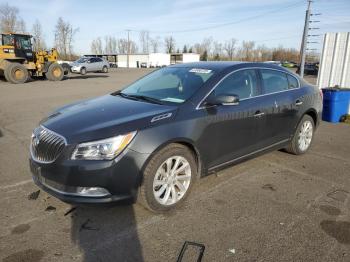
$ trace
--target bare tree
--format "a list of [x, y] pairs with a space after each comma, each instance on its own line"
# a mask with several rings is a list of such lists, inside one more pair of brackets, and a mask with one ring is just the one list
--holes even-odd
[[204, 53], [204, 51], [206, 51], [208, 55], [209, 53], [210, 55], [211, 51], [213, 42], [213, 38], [212, 37], [208, 37], [203, 39], [201, 45]]
[[23, 19], [19, 17], [19, 11], [17, 7], [9, 6], [7, 2], [6, 4], [4, 4], [0, 5], [0, 32], [12, 32], [25, 33], [26, 29], [24, 20]]
[[170, 37], [166, 37], [164, 40], [165, 46], [165, 51], [168, 53], [172, 53], [174, 52], [176, 47], [175, 46], [175, 40], [172, 36], [168, 36]]
[[203, 46], [199, 43], [195, 43], [193, 46], [193, 48], [194, 52], [199, 54], [203, 54], [205, 50], [204, 50]]
[[155, 53], [159, 52], [160, 40], [159, 36], [158, 36], [154, 38], [151, 38], [150, 40], [150, 44], [151, 50], [154, 54]]
[[223, 48], [224, 48], [224, 49], [227, 54], [229, 60], [233, 60], [234, 55], [236, 47], [237, 40], [233, 38], [230, 38], [232, 39], [226, 41]]
[[246, 61], [252, 61], [254, 58], [253, 51], [255, 46], [255, 42], [253, 41], [243, 41], [242, 44], [242, 58]]
[[143, 53], [149, 53], [150, 42], [149, 31], [146, 31], [144, 30], [140, 32], [140, 36], [139, 37], [141, 45], [141, 49]]
[[[117, 42], [118, 50], [119, 54], [127, 54], [128, 52], [128, 40], [126, 39], [119, 39]], [[129, 47], [130, 54], [133, 54], [137, 52], [138, 48], [137, 49], [137, 45], [134, 41], [130, 40], [129, 43], [130, 46]]]
[[77, 33], [79, 29], [73, 27], [69, 22], [66, 22], [60, 17], [57, 22], [55, 29], [55, 45], [60, 55], [63, 59], [70, 59], [73, 53], [73, 47], [74, 37], [76, 33]]
[[115, 37], [111, 36], [105, 36], [105, 49], [104, 49], [106, 54], [113, 54], [117, 53], [117, 41]]
[[46, 45], [45, 43], [44, 36], [41, 24], [38, 19], [37, 19], [33, 25], [32, 30], [32, 34], [34, 39], [34, 43], [33, 47], [35, 51], [44, 50], [46, 49]]
[[214, 41], [213, 44], [213, 59], [216, 60], [221, 60], [221, 57], [223, 57], [223, 47], [222, 43], [218, 42], [219, 41]]
[[127, 39], [119, 39], [117, 42], [118, 49], [118, 53], [121, 54], [127, 54], [128, 50], [128, 43]]
[[132, 40], [130, 40], [129, 43], [130, 47], [129, 45], [129, 50], [130, 54], [134, 54], [138, 52], [138, 48], [137, 43]]
[[259, 45], [256, 49], [256, 60], [261, 61], [268, 61], [272, 60], [272, 53], [271, 49], [268, 48], [264, 45]]
[[90, 46], [92, 54], [102, 54], [103, 50], [102, 52], [102, 42], [100, 37], [99, 37], [95, 39], [91, 42], [91, 46]]

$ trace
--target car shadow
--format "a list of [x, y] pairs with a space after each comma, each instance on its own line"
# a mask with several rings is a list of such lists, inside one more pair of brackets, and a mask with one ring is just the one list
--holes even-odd
[[124, 203], [117, 206], [89, 207], [78, 207], [71, 215], [72, 224], [71, 231], [71, 237], [73, 242], [78, 245], [83, 254], [83, 261], [87, 262], [100, 261], [143, 261], [142, 248], [137, 234], [136, 223], [133, 206], [130, 204]]
[[[83, 261], [87, 262], [104, 261], [143, 261], [142, 249], [137, 232], [137, 226], [133, 204], [135, 199], [121, 201], [116, 204], [108, 204], [88, 206], [80, 206], [73, 210], [68, 214], [71, 219], [71, 238], [74, 243], [78, 245], [83, 252]], [[124, 161], [128, 161], [128, 170], [138, 169], [134, 159], [125, 156]], [[130, 192], [125, 192], [125, 194], [133, 194]], [[139, 183], [137, 180], [131, 183]]]
[[95, 75], [69, 75], [64, 77], [63, 80], [67, 80], [82, 79], [99, 78], [107, 78], [110, 76], [106, 75], [97, 75], [93, 74]]

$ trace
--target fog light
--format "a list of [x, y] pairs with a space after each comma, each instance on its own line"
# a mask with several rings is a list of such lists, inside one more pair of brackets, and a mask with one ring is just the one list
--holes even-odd
[[82, 196], [99, 197], [105, 196], [111, 194], [106, 189], [99, 187], [77, 187], [77, 193]]

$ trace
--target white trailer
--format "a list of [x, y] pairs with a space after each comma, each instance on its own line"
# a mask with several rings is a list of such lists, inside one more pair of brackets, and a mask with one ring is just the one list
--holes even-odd
[[[137, 68], [141, 67], [141, 64], [144, 63], [148, 63], [149, 55], [147, 54], [130, 54], [129, 57], [129, 68]], [[118, 67], [127, 67], [127, 55], [125, 54], [121, 54], [119, 55], [118, 56], [118, 63], [117, 61]]]
[[170, 54], [162, 53], [150, 53], [149, 56], [149, 60], [147, 66], [150, 67], [161, 67], [170, 65]]
[[199, 62], [200, 60], [200, 55], [195, 53], [185, 53], [181, 55], [183, 56], [182, 61], [184, 63], [195, 62]]

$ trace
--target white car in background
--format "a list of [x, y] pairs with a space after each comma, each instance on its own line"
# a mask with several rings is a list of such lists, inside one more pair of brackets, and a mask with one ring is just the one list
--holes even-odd
[[83, 75], [84, 75], [89, 72], [100, 72], [107, 73], [110, 67], [109, 62], [102, 58], [96, 57], [81, 57], [72, 64], [71, 68], [71, 72], [74, 73], [79, 73]]

